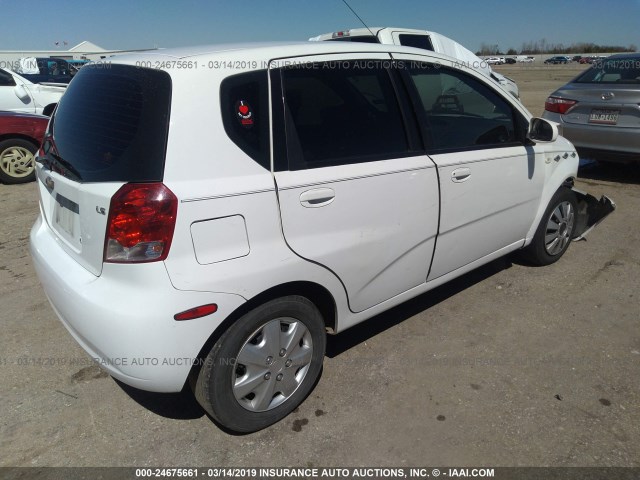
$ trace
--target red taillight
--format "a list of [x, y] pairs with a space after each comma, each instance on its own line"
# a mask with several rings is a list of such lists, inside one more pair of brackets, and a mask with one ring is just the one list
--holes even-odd
[[57, 151], [51, 135], [46, 133], [43, 138], [37, 155], [40, 157], [43, 157], [50, 152], [57, 154]]
[[217, 312], [217, 304], [209, 304], [196, 307], [188, 310], [177, 314], [174, 317], [174, 319], [179, 321], [186, 320], [190, 320], [203, 317], [211, 314]]
[[545, 110], [551, 112], [562, 114], [564, 114], [572, 107], [577, 103], [577, 101], [550, 96], [545, 102]]
[[123, 263], [134, 263], [158, 261], [163, 260], [167, 257], [173, 236], [177, 211], [177, 198], [163, 183], [150, 183], [148, 184], [127, 184], [120, 188], [111, 199], [105, 244], [104, 257], [104, 262]]

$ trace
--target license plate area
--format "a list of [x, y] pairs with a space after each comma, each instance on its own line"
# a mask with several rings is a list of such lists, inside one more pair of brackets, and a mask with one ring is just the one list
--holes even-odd
[[55, 197], [54, 216], [54, 223], [56, 231], [74, 246], [79, 246], [79, 205], [65, 197], [57, 193]]
[[620, 110], [608, 109], [592, 109], [592, 110], [589, 116], [589, 123], [608, 125], [616, 125], [618, 121]]

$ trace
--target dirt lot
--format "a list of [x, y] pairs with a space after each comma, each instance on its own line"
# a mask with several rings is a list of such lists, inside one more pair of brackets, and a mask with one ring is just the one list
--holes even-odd
[[590, 66], [573, 63], [565, 65], [546, 65], [542, 63], [537, 64], [510, 64], [494, 66], [496, 71], [516, 81], [520, 90], [521, 98], [522, 102], [530, 111], [533, 115], [538, 116], [542, 115], [544, 108], [544, 103], [549, 94], [576, 76]]
[[[252, 435], [232, 436], [220, 430], [186, 393], [171, 395], [150, 394], [122, 386], [95, 367], [58, 321], [36, 280], [27, 248], [28, 234], [38, 209], [34, 185], [0, 186], [0, 292], [2, 297], [0, 351], [0, 466], [409, 466], [414, 465], [485, 466], [640, 466], [640, 211], [640, 169], [591, 166], [582, 171], [579, 187], [597, 195], [606, 193], [615, 199], [619, 209], [591, 234], [586, 242], [574, 243], [560, 263], [544, 268], [530, 268], [504, 258], [331, 339], [324, 372], [314, 392], [295, 413], [273, 427]], [[533, 113], [540, 115], [545, 97], [582, 68], [573, 66], [514, 66], [498, 69], [518, 81], [524, 102]]]

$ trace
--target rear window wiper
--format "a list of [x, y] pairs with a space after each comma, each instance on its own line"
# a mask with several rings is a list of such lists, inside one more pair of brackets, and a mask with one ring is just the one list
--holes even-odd
[[49, 151], [44, 157], [39, 157], [37, 161], [41, 163], [48, 169], [53, 171], [54, 169], [66, 177], [76, 181], [81, 181], [82, 177], [80, 173], [72, 164], [61, 157]]

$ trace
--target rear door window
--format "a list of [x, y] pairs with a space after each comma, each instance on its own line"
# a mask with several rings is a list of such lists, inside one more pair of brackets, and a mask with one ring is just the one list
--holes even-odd
[[161, 181], [163, 177], [171, 101], [171, 78], [165, 71], [125, 65], [108, 64], [100, 66], [85, 67], [77, 74], [59, 103], [52, 121], [52, 130], [55, 148], [49, 155], [59, 158], [65, 172], [71, 172], [70, 178], [83, 182], [113, 182], [117, 181], [136, 182]]
[[266, 169], [270, 170], [269, 114], [268, 79], [266, 70], [260, 70], [235, 75], [228, 77], [222, 82], [220, 90], [220, 101], [224, 128], [229, 138], [251, 158]]
[[294, 170], [372, 161], [406, 156], [410, 149], [403, 118], [389, 73], [380, 60], [320, 63], [296, 68], [288, 68], [281, 71], [285, 101], [285, 119], [289, 168]]

